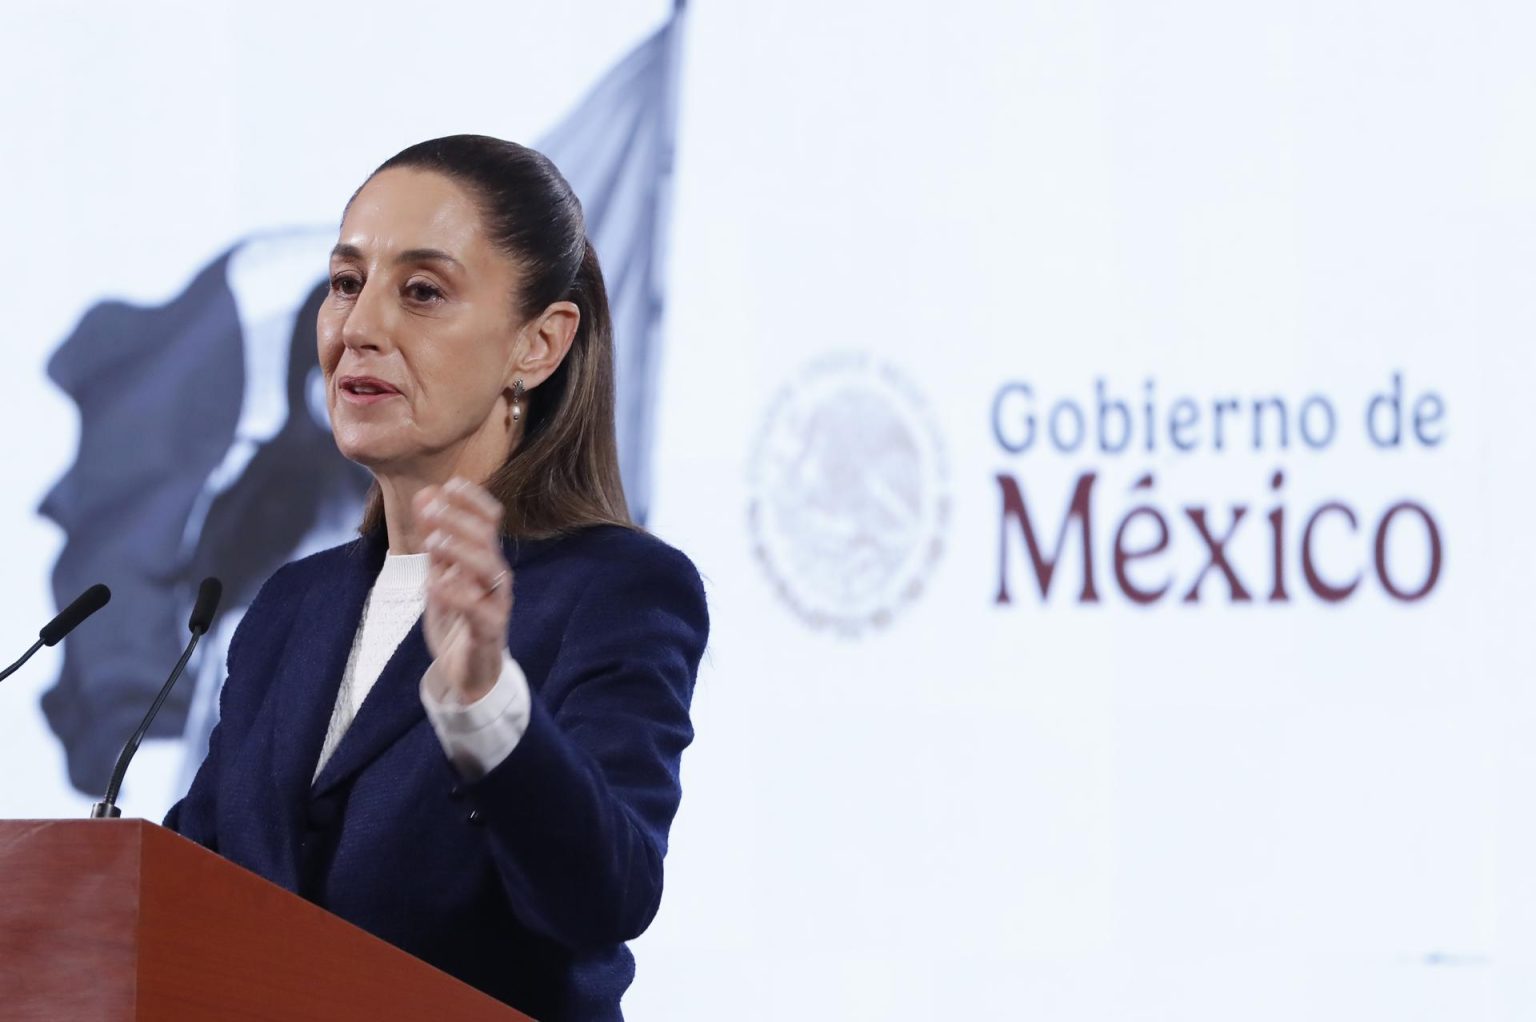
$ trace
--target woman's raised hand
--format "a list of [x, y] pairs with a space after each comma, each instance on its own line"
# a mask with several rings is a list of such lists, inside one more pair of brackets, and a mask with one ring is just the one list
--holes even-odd
[[426, 487], [413, 498], [418, 534], [424, 537], [424, 551], [430, 555], [424, 623], [425, 639], [436, 661], [431, 680], [440, 690], [431, 693], [438, 699], [463, 705], [476, 701], [492, 688], [500, 675], [512, 605], [512, 575], [501, 545], [502, 504], [481, 487], [456, 477], [441, 486]]

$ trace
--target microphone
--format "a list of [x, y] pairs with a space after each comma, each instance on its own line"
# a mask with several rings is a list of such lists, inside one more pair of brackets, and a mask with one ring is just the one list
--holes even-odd
[[15, 662], [0, 672], [0, 681], [4, 680], [26, 663], [42, 646], [54, 646], [83, 621], [108, 603], [111, 597], [110, 589], [102, 584], [95, 584], [85, 591], [40, 630], [38, 640]]
[[90, 815], [93, 819], [121, 817], [121, 812], [116, 801], [128, 765], [155, 717], [185, 668], [201, 637], [210, 627], [222, 594], [222, 585], [217, 579], [210, 577], [202, 581], [188, 622], [191, 638], [182, 655], [149, 709], [141, 724], [125, 745], [117, 761], [103, 800], [93, 804]]

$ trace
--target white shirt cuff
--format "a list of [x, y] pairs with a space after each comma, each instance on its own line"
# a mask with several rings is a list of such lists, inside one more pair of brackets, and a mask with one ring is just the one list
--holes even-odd
[[428, 719], [447, 755], [461, 775], [468, 780], [475, 780], [494, 769], [514, 750], [528, 726], [531, 699], [525, 675], [510, 653], [504, 651], [500, 676], [490, 691], [473, 703], [462, 705], [437, 699], [432, 693], [442, 688], [432, 684], [436, 661], [424, 673], [420, 686], [420, 697]]

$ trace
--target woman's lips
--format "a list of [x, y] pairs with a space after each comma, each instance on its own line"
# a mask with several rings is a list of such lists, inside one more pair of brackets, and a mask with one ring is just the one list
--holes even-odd
[[377, 403], [395, 397], [402, 396], [400, 391], [392, 385], [380, 379], [371, 377], [350, 376], [341, 378], [338, 382], [338, 391], [342, 399], [352, 404], [367, 405]]

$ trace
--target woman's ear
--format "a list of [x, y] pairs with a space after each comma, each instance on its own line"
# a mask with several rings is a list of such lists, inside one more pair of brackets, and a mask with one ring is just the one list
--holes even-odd
[[[559, 301], [552, 304], [523, 329], [528, 344], [523, 356], [513, 368], [511, 377], [522, 379], [526, 388], [531, 389], [541, 383], [556, 371], [568, 353], [580, 323], [580, 309], [571, 301]], [[513, 384], [509, 377], [508, 386]]]

